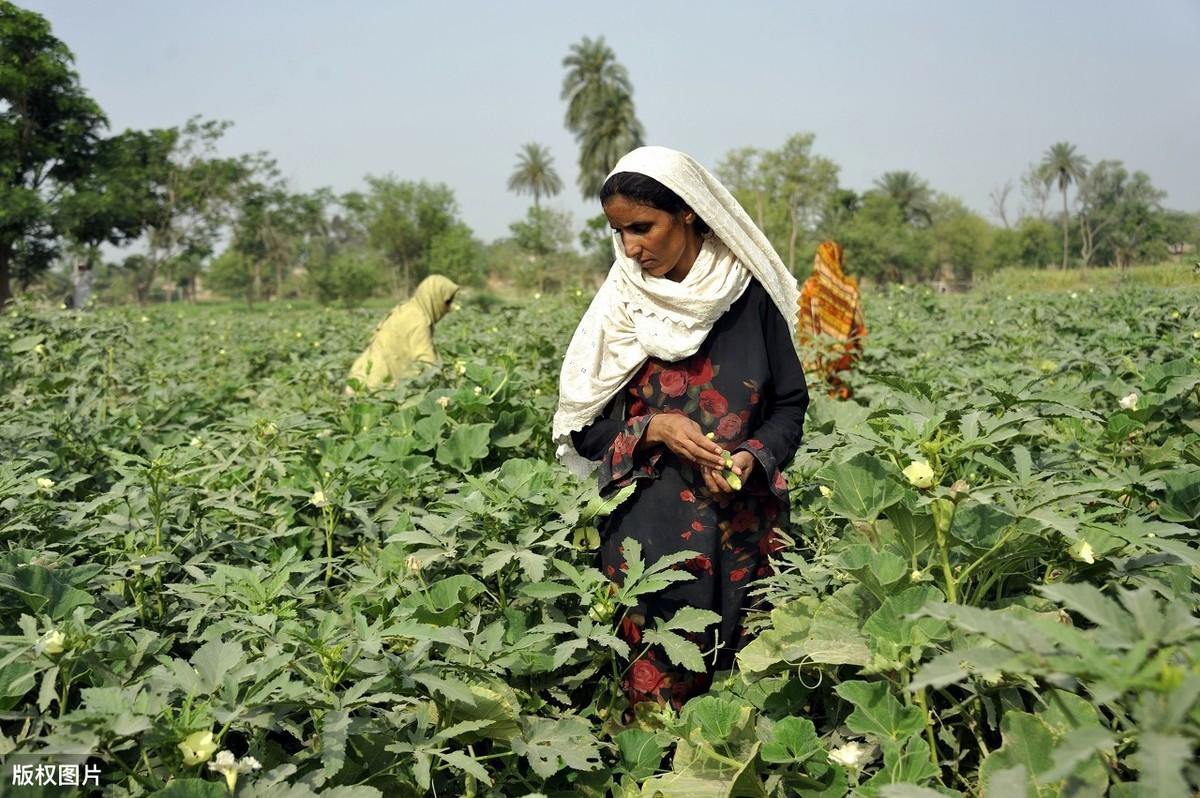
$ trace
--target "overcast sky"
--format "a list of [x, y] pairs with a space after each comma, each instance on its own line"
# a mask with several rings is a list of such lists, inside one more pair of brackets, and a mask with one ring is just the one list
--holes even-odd
[[598, 210], [582, 202], [575, 186], [577, 149], [562, 124], [561, 59], [580, 37], [603, 35], [631, 76], [647, 142], [682, 149], [712, 168], [734, 147], [777, 148], [792, 132], [814, 132], [816, 152], [840, 164], [842, 185], [863, 191], [884, 171], [907, 168], [986, 215], [992, 189], [1018, 176], [1056, 140], [1072, 141], [1092, 162], [1109, 157], [1149, 173], [1171, 207], [1200, 211], [1200, 0], [1070, 0], [810, 2], [396, 2], [276, 0], [17, 0], [49, 18], [55, 34], [74, 51], [83, 84], [109, 116], [114, 130], [178, 125], [194, 114], [235, 122], [223, 145], [228, 154], [269, 150], [297, 190], [358, 188], [368, 173], [445, 182], [455, 190], [465, 219], [485, 241], [503, 235], [530, 202], [504, 188], [521, 144], [535, 140], [549, 146], [566, 189], [551, 204], [573, 213], [577, 225]]

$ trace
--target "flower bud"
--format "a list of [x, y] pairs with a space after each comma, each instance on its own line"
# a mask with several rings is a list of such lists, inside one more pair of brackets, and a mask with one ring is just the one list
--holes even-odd
[[952, 523], [955, 507], [954, 503], [951, 500], [943, 498], [939, 498], [931, 501], [930, 506], [938, 533], [944, 535], [949, 531]]

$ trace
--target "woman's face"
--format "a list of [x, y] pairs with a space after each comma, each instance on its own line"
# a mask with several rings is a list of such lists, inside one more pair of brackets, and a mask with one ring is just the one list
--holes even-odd
[[643, 204], [637, 203], [617, 193], [604, 203], [603, 208], [613, 230], [619, 234], [626, 256], [638, 262], [647, 275], [666, 278], [677, 282], [682, 281], [689, 271], [701, 247], [701, 237], [691, 223], [695, 213], [686, 209], [674, 214]]

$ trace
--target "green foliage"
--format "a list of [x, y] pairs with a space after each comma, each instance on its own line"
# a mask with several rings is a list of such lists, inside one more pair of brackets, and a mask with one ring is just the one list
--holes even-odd
[[4, 175], [0, 193], [0, 307], [11, 299], [11, 278], [27, 281], [47, 268], [56, 253], [58, 241], [53, 224], [57, 210], [56, 196], [84, 179], [92, 170], [100, 134], [108, 123], [100, 108], [84, 91], [72, 66], [74, 57], [65, 44], [53, 36], [46, 18], [4, 0], [0, 0], [0, 174]]
[[[643, 704], [626, 723], [621, 671], [652, 640], [689, 667], [711, 654], [693, 640], [716, 616], [690, 607], [647, 628], [639, 647], [618, 635], [623, 615], [645, 595], [691, 577], [674, 556], [654, 560], [627, 540], [628, 574], [617, 588], [595, 566], [599, 522], [637, 488], [602, 498], [555, 463], [548, 431], [562, 353], [584, 300], [466, 305], [437, 326], [441, 364], [393, 390], [344, 396], [345, 371], [378, 317], [377, 311], [281, 304], [104, 310], [79, 316], [17, 306], [0, 321], [0, 535], [0, 709], [23, 720], [6, 731], [12, 755], [44, 753], [83, 741], [105, 758], [105, 789], [145, 794], [225, 790], [219, 774], [185, 762], [178, 743], [196, 733], [264, 765], [238, 777], [241, 795], [657, 795], [847, 796], [1174, 794], [1200, 786], [1191, 754], [1200, 742], [1200, 627], [1197, 616], [1200, 432], [1197, 288], [950, 297], [904, 288], [867, 294], [873, 334], [853, 382], [855, 402], [834, 402], [815, 389], [804, 441], [787, 473], [793, 499], [790, 544], [753, 588], [772, 608], [747, 618], [756, 635], [709, 692], [676, 711]], [[903, 472], [917, 458], [929, 464], [933, 484], [917, 488]], [[349, 258], [363, 242], [337, 234]]]
[[394, 288], [407, 295], [430, 271], [430, 253], [435, 239], [451, 230], [458, 223], [458, 206], [452, 190], [446, 185], [401, 180], [389, 175], [384, 177], [367, 176], [367, 193], [347, 195], [344, 202], [358, 225], [364, 230], [369, 244], [383, 256], [393, 269]]
[[377, 292], [386, 281], [386, 270], [380, 258], [371, 251], [345, 250], [320, 261], [310, 263], [308, 269], [308, 280], [315, 296], [322, 303], [339, 302], [347, 306], [357, 305]]
[[551, 197], [562, 191], [562, 182], [553, 166], [553, 159], [546, 146], [536, 143], [526, 143], [518, 155], [517, 166], [508, 181], [507, 188], [517, 193], [529, 193], [533, 195], [535, 208], [540, 207], [540, 199], [543, 195]]
[[456, 222], [448, 228], [434, 237], [430, 243], [428, 259], [430, 273], [444, 275], [460, 286], [478, 286], [483, 284], [486, 268], [486, 258], [483, 246], [475, 237], [470, 228], [464, 222]]
[[594, 40], [586, 37], [572, 46], [561, 64], [566, 70], [560, 96], [568, 102], [565, 122], [567, 129], [575, 136], [580, 148], [578, 185], [585, 199], [597, 198], [606, 176], [625, 153], [643, 144], [644, 131], [636, 115], [633, 100], [633, 87], [626, 69], [616, 61], [616, 56], [602, 36]]

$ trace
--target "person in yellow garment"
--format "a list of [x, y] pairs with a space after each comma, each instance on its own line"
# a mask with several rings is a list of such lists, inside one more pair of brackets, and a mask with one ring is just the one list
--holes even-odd
[[803, 285], [799, 302], [796, 330], [798, 342], [807, 355], [804, 367], [806, 372], [823, 378], [832, 398], [850, 399], [850, 389], [837, 373], [847, 371], [861, 355], [867, 334], [858, 284], [856, 279], [845, 274], [843, 248], [836, 241], [825, 241], [819, 245], [814, 261], [813, 273]]
[[[419, 373], [422, 363], [437, 363], [437, 357], [432, 338], [434, 325], [450, 310], [459, 286], [443, 275], [431, 275], [422, 281], [408, 301], [397, 306], [376, 329], [367, 348], [358, 357], [350, 369], [349, 378], [368, 389], [391, 385]], [[348, 386], [347, 392], [352, 393], [353, 389]]]

